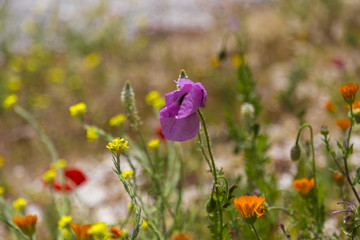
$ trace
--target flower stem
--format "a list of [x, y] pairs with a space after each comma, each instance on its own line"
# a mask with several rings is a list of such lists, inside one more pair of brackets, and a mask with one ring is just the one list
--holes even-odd
[[257, 240], [260, 240], [261, 239], [258, 234], [256, 230], [256, 229], [253, 224], [248, 224], [252, 227], [251, 228], [255, 235]]

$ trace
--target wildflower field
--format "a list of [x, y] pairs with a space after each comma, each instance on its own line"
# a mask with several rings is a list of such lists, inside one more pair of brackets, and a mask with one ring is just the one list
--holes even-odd
[[81, 0], [0, 0], [0, 239], [57, 240], [133, 239], [146, 240], [213, 240], [321, 239], [325, 240], [360, 239], [360, 90], [360, 0], [253, 0], [229, 1]]

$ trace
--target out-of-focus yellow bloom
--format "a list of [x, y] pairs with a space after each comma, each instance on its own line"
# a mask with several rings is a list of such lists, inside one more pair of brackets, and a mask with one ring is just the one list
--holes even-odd
[[0, 155], [0, 167], [2, 167], [3, 166], [5, 161], [4, 162], [4, 158]]
[[220, 66], [221, 62], [217, 55], [212, 55], [214, 56], [211, 56], [209, 60], [210, 64], [213, 68], [216, 68]]
[[21, 78], [18, 76], [11, 76], [8, 81], [7, 86], [10, 91], [14, 92], [18, 91], [21, 87], [22, 85]]
[[152, 105], [153, 105], [155, 101], [161, 97], [159, 92], [155, 91], [152, 91], [148, 93], [145, 98], [147, 104]]
[[106, 235], [108, 233], [107, 229], [107, 225], [103, 222], [98, 222], [100, 223], [96, 223], [92, 225], [88, 231], [88, 233], [93, 235], [100, 236], [98, 235], [102, 236]]
[[85, 57], [83, 63], [85, 67], [85, 68], [90, 69], [92, 69], [98, 66], [102, 59], [99, 53], [94, 52], [92, 53], [91, 53]]
[[148, 147], [151, 149], [157, 149], [160, 145], [160, 140], [158, 139], [153, 139], [155, 140], [151, 140], [148, 144]]
[[86, 135], [89, 142], [95, 141], [98, 137], [97, 130], [93, 127], [89, 128], [86, 131]]
[[47, 73], [47, 77], [49, 81], [56, 83], [60, 83], [64, 81], [66, 76], [65, 71], [61, 68], [57, 67], [53, 67], [53, 68], [48, 69]]
[[81, 102], [79, 103], [69, 107], [69, 110], [72, 116], [77, 117], [81, 116], [87, 111], [87, 107], [85, 103]]
[[50, 169], [48, 170], [42, 175], [42, 179], [47, 183], [53, 182], [54, 178], [55, 180], [56, 174], [56, 170], [54, 169]]
[[1, 186], [0, 187], [0, 195], [3, 195], [5, 191], [5, 188]]
[[27, 201], [23, 198], [18, 198], [17, 200], [13, 201], [13, 207], [16, 209], [22, 209], [27, 205]]
[[71, 223], [72, 219], [72, 217], [70, 216], [62, 216], [62, 217], [58, 222], [58, 229], [63, 229], [69, 227]]
[[132, 179], [134, 175], [134, 172], [131, 170], [126, 170], [122, 172], [122, 175], [124, 179]]
[[58, 159], [55, 163], [51, 163], [51, 168], [54, 169], [61, 168], [65, 168], [67, 165], [67, 163], [65, 159]]
[[241, 66], [242, 64], [247, 62], [247, 56], [245, 55], [241, 56], [240, 54], [234, 54], [231, 59], [231, 62], [233, 66], [237, 68]]
[[31, 95], [29, 102], [30, 100], [31, 105], [37, 108], [46, 109], [49, 107], [51, 103], [51, 99], [49, 95], [45, 94], [32, 94], [34, 95]]
[[133, 203], [132, 202], [128, 202], [127, 207], [129, 210], [133, 208]]
[[30, 72], [36, 72], [39, 68], [40, 63], [38, 58], [32, 57], [28, 59], [27, 59], [25, 63], [26, 70]]
[[14, 57], [10, 60], [10, 64], [11, 68], [14, 72], [20, 72], [23, 68], [23, 59], [19, 57]]
[[149, 226], [147, 221], [145, 220], [143, 220], [141, 227], [143, 230], [147, 230]]
[[109, 120], [109, 125], [112, 126], [118, 126], [122, 124], [126, 121], [126, 118], [124, 114], [119, 114], [113, 117]]
[[121, 138], [121, 139], [118, 137], [111, 142], [110, 141], [106, 147], [112, 152], [119, 155], [128, 148], [129, 148], [128, 143], [128, 141], [125, 141], [124, 138]]
[[156, 99], [153, 104], [154, 109], [159, 110], [164, 106], [166, 102], [165, 103], [165, 98], [161, 97], [157, 99]]
[[5, 98], [3, 102], [3, 107], [6, 109], [10, 109], [15, 103], [16, 105], [17, 99], [18, 101], [17, 95], [13, 94], [11, 94], [9, 95]]
[[310, 193], [314, 186], [314, 178], [311, 178], [310, 180], [306, 178], [301, 178], [303, 179], [297, 179], [293, 181], [293, 185], [296, 190], [302, 195], [306, 195]]
[[34, 32], [34, 31], [36, 27], [36, 21], [34, 19], [30, 18], [26, 18], [26, 20], [25, 18], [21, 24], [21, 30], [26, 33], [30, 33]]
[[61, 232], [61, 234], [65, 239], [70, 237], [72, 234], [68, 229], [62, 229]]

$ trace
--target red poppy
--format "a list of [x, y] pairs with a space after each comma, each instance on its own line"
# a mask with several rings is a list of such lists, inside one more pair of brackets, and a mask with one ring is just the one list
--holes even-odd
[[[80, 186], [82, 184], [87, 180], [85, 175], [80, 169], [74, 168], [65, 168], [64, 171], [64, 183], [62, 187], [59, 180], [54, 180], [53, 183], [53, 188], [57, 191], [61, 191], [63, 188], [66, 192], [70, 192], [72, 191], [74, 187]], [[44, 184], [47, 185], [47, 183]]]
[[163, 134], [162, 135], [162, 131], [161, 126], [158, 126], [156, 129], [155, 134], [156, 132], [156, 134], [159, 138], [160, 139], [163, 141], [165, 141], [166, 140]]

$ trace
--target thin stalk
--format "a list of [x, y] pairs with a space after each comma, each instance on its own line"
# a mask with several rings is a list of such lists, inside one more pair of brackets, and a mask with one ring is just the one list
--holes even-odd
[[256, 230], [256, 229], [253, 224], [249, 224], [256, 237], [257, 240], [260, 240], [261, 239], [258, 234]]
[[349, 176], [348, 166], [347, 162], [348, 154], [347, 154], [349, 150], [350, 145], [349, 144], [352, 130], [353, 124], [353, 111], [352, 104], [350, 104], [350, 111], [351, 119], [351, 123], [347, 138], [346, 139], [346, 149], [347, 153], [346, 154], [344, 158], [343, 156], [345, 172], [346, 178], [357, 200], [360, 204], [360, 198], [352, 183], [352, 182]]

